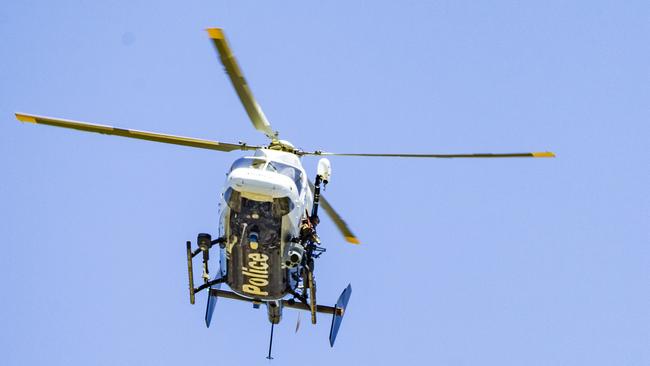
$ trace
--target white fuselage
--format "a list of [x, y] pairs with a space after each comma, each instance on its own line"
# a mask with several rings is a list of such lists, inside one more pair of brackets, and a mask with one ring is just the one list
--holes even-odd
[[[220, 236], [226, 238], [226, 243], [221, 260], [222, 276], [227, 275], [229, 287], [240, 295], [261, 300], [279, 299], [285, 296], [287, 288], [293, 289], [296, 285], [290, 273], [296, 269], [286, 265], [287, 249], [292, 239], [300, 237], [300, 223], [310, 211], [313, 203], [313, 194], [309, 186], [304, 168], [295, 154], [269, 149], [255, 150], [255, 155], [241, 158], [234, 162], [226, 180], [220, 202]], [[257, 272], [250, 270], [257, 267]]]

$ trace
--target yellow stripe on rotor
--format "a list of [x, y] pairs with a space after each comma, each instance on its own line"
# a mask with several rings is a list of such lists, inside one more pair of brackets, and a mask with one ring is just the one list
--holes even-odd
[[533, 152], [532, 155], [535, 158], [554, 158], [555, 156], [556, 155], [552, 152]]
[[346, 236], [345, 238], [347, 242], [354, 244], [360, 244], [359, 238]]
[[225, 37], [223, 32], [222, 29], [218, 28], [208, 28], [207, 31], [209, 35], [210, 38], [215, 39], [224, 39]]
[[35, 118], [34, 117], [18, 113], [15, 113], [16, 118], [20, 121], [22, 122], [31, 123], [37, 123]]

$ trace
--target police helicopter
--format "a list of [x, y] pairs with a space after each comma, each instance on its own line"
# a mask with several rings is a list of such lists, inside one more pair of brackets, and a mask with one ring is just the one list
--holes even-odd
[[[226, 152], [239, 150], [253, 153], [236, 160], [230, 168], [220, 200], [220, 218], [218, 235], [214, 238], [208, 233], [198, 234], [196, 250], [188, 240], [186, 246], [190, 303], [194, 305], [196, 293], [206, 290], [208, 296], [204, 322], [209, 328], [218, 298], [226, 298], [251, 303], [256, 309], [265, 304], [271, 328], [268, 358], [271, 358], [274, 325], [280, 322], [284, 307], [310, 312], [312, 324], [317, 324], [317, 313], [332, 315], [329, 344], [334, 345], [352, 290], [349, 284], [333, 306], [319, 305], [316, 299], [315, 262], [325, 251], [316, 230], [319, 223], [319, 207], [324, 210], [349, 243], [359, 244], [359, 240], [341, 217], [320, 193], [321, 189], [330, 182], [331, 166], [327, 156], [432, 158], [546, 158], [555, 156], [552, 152], [456, 154], [337, 153], [300, 150], [288, 141], [279, 138], [279, 133], [274, 131], [252, 93], [221, 28], [212, 28], [207, 31], [229, 78], [254, 127], [269, 139], [268, 145], [251, 145], [242, 142], [230, 143], [135, 130], [16, 112], [19, 121], [131, 138]], [[314, 181], [309, 180], [300, 159], [304, 156], [320, 156]], [[202, 283], [196, 287], [194, 280], [193, 259], [200, 255], [202, 259]], [[210, 253], [216, 251], [220, 269], [212, 276], [209, 269]], [[223, 283], [228, 285], [230, 292], [220, 288]]]

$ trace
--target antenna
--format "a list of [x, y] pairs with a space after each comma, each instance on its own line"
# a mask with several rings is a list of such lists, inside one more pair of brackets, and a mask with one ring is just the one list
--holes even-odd
[[271, 329], [270, 338], [268, 355], [266, 358], [270, 360], [274, 359], [273, 358], [271, 355], [272, 350], [273, 336], [274, 327], [274, 323], [272, 321], [271, 325]]

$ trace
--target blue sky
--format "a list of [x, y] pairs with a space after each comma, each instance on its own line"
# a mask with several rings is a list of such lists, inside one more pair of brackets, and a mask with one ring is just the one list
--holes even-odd
[[[556, 151], [558, 159], [484, 160], [419, 160], [332, 158], [333, 178], [325, 194], [364, 243], [360, 246], [347, 245], [329, 220], [322, 220], [320, 235], [329, 250], [318, 264], [319, 301], [330, 305], [350, 281], [355, 289], [335, 348], [328, 347], [329, 317], [313, 328], [304, 315], [300, 333], [293, 334], [297, 313], [287, 310], [276, 332], [276, 364], [367, 364], [424, 363], [434, 365], [650, 365], [650, 264], [648, 144], [650, 37], [647, 1], [526, 1], [412, 1], [306, 2], [140, 1], [119, 2], [65, 1], [4, 1], [0, 7], [0, 32], [3, 52], [0, 61], [0, 231], [4, 248], [0, 260], [0, 363], [7, 365], [61, 365], [264, 364], [269, 328], [265, 312], [229, 300], [219, 301], [211, 329], [203, 327], [204, 297], [194, 307], [188, 303], [184, 242], [200, 232], [217, 232], [217, 200], [229, 163], [242, 154], [205, 151], [17, 123], [12, 114], [17, 111], [232, 142], [264, 143], [264, 137], [252, 129], [205, 33], [205, 27], [223, 26], [255, 95], [275, 128], [300, 148], [341, 152], [483, 152]], [[310, 176], [315, 173], [316, 158], [303, 159]]]

